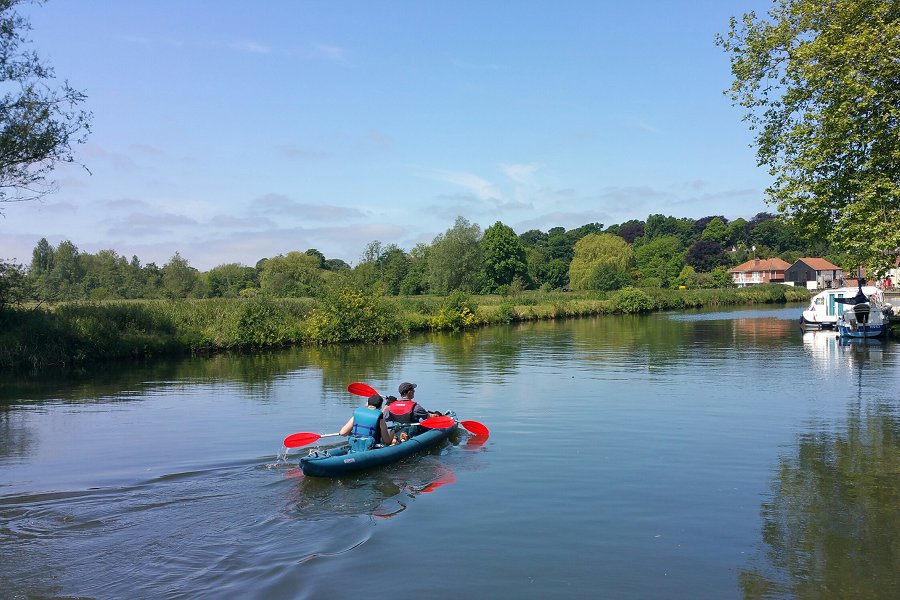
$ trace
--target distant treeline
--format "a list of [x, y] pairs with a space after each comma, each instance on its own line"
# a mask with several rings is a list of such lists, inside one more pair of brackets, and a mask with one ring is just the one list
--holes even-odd
[[167, 264], [142, 263], [136, 255], [129, 260], [110, 249], [95, 254], [80, 252], [74, 243], [65, 240], [55, 247], [43, 238], [35, 245], [29, 265], [0, 262], [0, 306], [25, 302], [52, 302], [84, 300], [210, 298], [237, 298], [261, 294], [281, 298], [321, 297], [337, 280], [363, 290], [377, 287], [386, 295], [446, 295], [455, 290], [485, 294], [524, 290], [617, 290], [628, 286], [664, 288], [716, 288], [732, 285], [726, 270], [751, 258], [779, 257], [790, 263], [802, 256], [823, 256], [840, 265], [840, 257], [828, 256], [828, 248], [805, 245], [793, 227], [769, 213], [760, 213], [750, 220], [711, 216], [696, 220], [656, 214], [609, 227], [593, 222], [569, 231], [557, 226], [545, 232], [534, 228], [519, 235], [499, 221], [485, 230], [461, 217], [444, 233], [435, 237], [431, 244], [419, 244], [408, 251], [379, 241], [370, 242], [356, 267], [338, 259], [328, 259], [315, 248], [259, 260], [253, 267], [230, 262], [201, 273], [176, 251]]

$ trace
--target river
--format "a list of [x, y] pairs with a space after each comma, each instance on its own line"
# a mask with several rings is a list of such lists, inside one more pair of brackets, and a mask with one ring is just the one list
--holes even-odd
[[[451, 334], [425, 335], [397, 344], [304, 349], [103, 367], [63, 378], [21, 377], [0, 380], [0, 589], [4, 598], [355, 598], [361, 597], [698, 599], [759, 598], [895, 598], [900, 585], [900, 344], [891, 340], [842, 344], [833, 333], [800, 333], [797, 307], [667, 313], [534, 323]], [[362, 399], [345, 390], [355, 380], [394, 395], [403, 380], [418, 384], [416, 399], [429, 409], [449, 410], [491, 428], [486, 440], [461, 431], [439, 448], [379, 470], [337, 480], [304, 477], [296, 465], [304, 447], [282, 457], [281, 439], [293, 432], [335, 433]]]

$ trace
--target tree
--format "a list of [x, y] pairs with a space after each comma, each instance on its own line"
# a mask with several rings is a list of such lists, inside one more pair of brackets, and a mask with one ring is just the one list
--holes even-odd
[[661, 286], [668, 287], [678, 276], [684, 265], [685, 251], [678, 237], [671, 235], [667, 235], [655, 238], [635, 250], [634, 260], [637, 268], [644, 278], [657, 278]]
[[164, 295], [168, 298], [186, 298], [196, 284], [198, 277], [198, 271], [189, 265], [188, 261], [182, 257], [178, 251], [172, 257], [162, 268], [162, 286]]
[[573, 258], [569, 266], [569, 279], [571, 288], [576, 290], [583, 289], [591, 289], [591, 278], [600, 265], [608, 265], [623, 271], [627, 270], [633, 258], [633, 250], [627, 242], [617, 235], [605, 233], [603, 234], [591, 233], [580, 239], [575, 245]]
[[728, 226], [723, 218], [719, 217], [714, 217], [707, 223], [700, 236], [700, 240], [713, 241], [720, 243], [727, 243], [728, 239]]
[[631, 281], [631, 277], [626, 268], [618, 264], [607, 262], [599, 263], [589, 277], [586, 285], [587, 289], [606, 291], [613, 291], [618, 290], [628, 285]]
[[0, 261], [0, 314], [8, 306], [19, 303], [25, 300], [29, 294], [28, 291], [28, 281], [24, 269], [21, 265]]
[[259, 276], [260, 288], [264, 291], [278, 297], [307, 297], [316, 295], [320, 292], [323, 284], [322, 271], [318, 268], [319, 262], [318, 257], [296, 251], [292, 251], [285, 256], [280, 255], [269, 259], [263, 263]]
[[[207, 294], [211, 297], [239, 297], [241, 291], [247, 288], [255, 287], [253, 280], [255, 268], [238, 263], [226, 263], [213, 268], [205, 274], [207, 285]], [[317, 258], [308, 251], [307, 255]]]
[[310, 256], [316, 257], [319, 261], [318, 268], [325, 268], [325, 264], [326, 258], [321, 252], [314, 248], [310, 248], [305, 253]]
[[512, 228], [498, 221], [486, 229], [481, 241], [482, 247], [482, 261], [487, 285], [494, 291], [501, 286], [510, 284], [514, 278], [518, 277], [524, 280], [528, 278], [528, 268], [525, 249]]
[[711, 241], [698, 241], [688, 248], [684, 261], [698, 271], [707, 272], [718, 266], [723, 266], [728, 264], [728, 258], [722, 247], [719, 243]]
[[408, 273], [412, 260], [407, 253], [395, 244], [391, 243], [384, 250], [378, 260], [381, 274], [381, 280], [384, 286], [386, 293], [393, 295], [399, 295], [401, 292], [402, 284]]
[[83, 274], [81, 285], [84, 297], [99, 300], [125, 297], [126, 291], [125, 275], [128, 264], [124, 257], [119, 257], [114, 250], [100, 250], [97, 254], [82, 254], [81, 259]]
[[747, 233], [748, 223], [744, 218], [739, 218], [732, 221], [728, 224], [728, 229], [726, 239], [726, 243], [731, 246], [735, 247], [740, 244], [746, 244], [747, 240]]
[[549, 235], [537, 229], [533, 229], [525, 232], [519, 236], [519, 239], [526, 248], [531, 248], [538, 247], [545, 243]]
[[83, 269], [81, 263], [81, 257], [78, 249], [71, 241], [65, 240], [58, 245], [53, 254], [53, 267], [46, 280], [43, 291], [45, 299], [54, 300], [74, 300], [80, 297], [81, 291], [79, 286], [83, 275]]
[[469, 291], [478, 291], [481, 286], [481, 249], [480, 245], [481, 231], [477, 224], [470, 224], [464, 217], [458, 216], [453, 227], [434, 238], [428, 257], [427, 264], [431, 293], [445, 294], [458, 289]]
[[645, 230], [644, 222], [639, 220], [630, 220], [620, 225], [616, 233], [626, 241], [632, 245], [637, 238], [644, 236]]
[[30, 42], [26, 36], [31, 27], [30, 22], [14, 10], [20, 0], [0, 0], [0, 83], [5, 93], [0, 97], [0, 203], [33, 200], [52, 192], [55, 185], [46, 178], [59, 163], [74, 163], [73, 146], [85, 142], [90, 129], [91, 114], [77, 108], [86, 98], [84, 93], [74, 89], [67, 82], [54, 86], [55, 75], [51, 66], [41, 61], [37, 53], [28, 48]]
[[409, 253], [410, 263], [400, 287], [400, 294], [407, 295], [416, 295], [425, 293], [428, 285], [428, 276], [427, 259], [430, 249], [425, 243], [420, 243], [411, 249]]
[[769, 21], [749, 12], [740, 20], [732, 18], [727, 36], [718, 36], [717, 42], [730, 56], [734, 81], [730, 89], [732, 101], [746, 110], [745, 118], [754, 132], [759, 165], [767, 165], [775, 180], [766, 193], [782, 214], [790, 218], [806, 238], [828, 240], [834, 249], [881, 274], [893, 264], [900, 241], [900, 138], [900, 5], [894, 0], [844, 0], [835, 3], [810, 0], [779, 0], [769, 12]]

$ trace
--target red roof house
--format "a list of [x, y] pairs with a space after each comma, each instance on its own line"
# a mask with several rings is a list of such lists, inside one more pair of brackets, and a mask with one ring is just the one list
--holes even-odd
[[753, 259], [735, 267], [729, 271], [732, 277], [733, 282], [739, 287], [745, 287], [749, 285], [768, 283], [783, 283], [785, 280], [785, 270], [792, 265], [777, 257], [766, 259]]

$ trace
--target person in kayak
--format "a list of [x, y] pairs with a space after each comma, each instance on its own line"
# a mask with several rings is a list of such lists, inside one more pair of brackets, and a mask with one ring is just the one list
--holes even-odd
[[352, 451], [363, 451], [379, 446], [393, 444], [394, 437], [387, 427], [382, 412], [383, 398], [378, 394], [370, 396], [367, 400], [367, 405], [356, 409], [351, 418], [340, 430], [341, 435], [349, 435], [349, 441]]
[[[388, 404], [383, 410], [384, 416], [389, 420], [401, 423], [416, 423], [433, 416], [439, 416], [440, 412], [429, 412], [414, 400], [415, 390], [417, 384], [406, 382], [400, 384], [398, 390], [400, 394], [400, 399], [396, 399], [391, 396], [388, 397]], [[391, 410], [393, 406], [395, 410]]]

